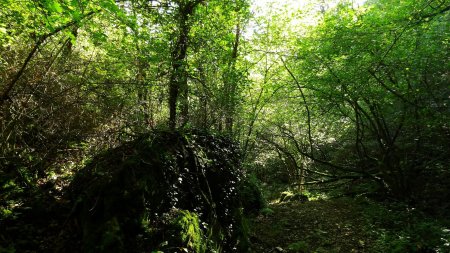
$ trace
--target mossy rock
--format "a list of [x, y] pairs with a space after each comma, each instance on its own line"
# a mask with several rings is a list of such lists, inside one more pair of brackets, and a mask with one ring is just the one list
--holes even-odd
[[[232, 252], [243, 240], [245, 229], [242, 229], [242, 208], [237, 189], [241, 179], [240, 160], [237, 145], [225, 137], [198, 131], [175, 132], [171, 131], [156, 131], [141, 137], [134, 141], [126, 143], [99, 156], [79, 172], [70, 186], [67, 196], [74, 204], [74, 223], [80, 227], [79, 232], [83, 247], [83, 252], [136, 252], [151, 251], [159, 248], [166, 242], [165, 248], [170, 247], [191, 249], [195, 252], [206, 247], [217, 248], [225, 252]], [[188, 240], [167, 240], [167, 231], [174, 231], [174, 224], [170, 225], [167, 218], [173, 215], [174, 210], [181, 210], [175, 220], [188, 226]], [[179, 233], [183, 234], [183, 229], [179, 228]]]

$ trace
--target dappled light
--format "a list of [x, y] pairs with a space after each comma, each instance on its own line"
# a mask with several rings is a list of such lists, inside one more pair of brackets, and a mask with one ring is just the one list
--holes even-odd
[[0, 253], [29, 252], [147, 252], [155, 253], [310, 252], [388, 252], [437, 253], [450, 252], [450, 0], [33, 0], [0, 0]]

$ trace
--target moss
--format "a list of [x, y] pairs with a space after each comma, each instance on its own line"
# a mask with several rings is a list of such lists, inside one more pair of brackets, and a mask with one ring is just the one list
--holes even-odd
[[194, 213], [186, 210], [179, 210], [176, 214], [174, 219], [170, 223], [169, 228], [167, 232], [169, 237], [168, 245], [172, 248], [176, 247], [185, 250], [189, 252], [196, 252], [201, 253], [206, 252], [206, 243], [205, 238], [199, 224], [199, 220], [198, 215]]

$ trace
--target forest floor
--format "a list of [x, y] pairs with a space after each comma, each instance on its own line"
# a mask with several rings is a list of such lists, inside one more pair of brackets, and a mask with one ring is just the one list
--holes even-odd
[[304, 203], [296, 202], [280, 203], [268, 204], [269, 212], [265, 215], [260, 215], [254, 218], [250, 222], [250, 237], [252, 245], [252, 252], [262, 252], [260, 253], [278, 252], [370, 252], [371, 246], [376, 239], [375, 234], [366, 228], [370, 227], [363, 215], [364, 209], [360, 203], [347, 199], [333, 199], [329, 200], [321, 200], [309, 201]]

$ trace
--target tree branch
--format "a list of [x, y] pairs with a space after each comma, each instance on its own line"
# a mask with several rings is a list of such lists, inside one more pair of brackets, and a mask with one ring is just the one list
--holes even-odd
[[298, 80], [297, 79], [290, 69], [288, 67], [282, 56], [280, 56], [280, 58], [285, 68], [296, 84], [299, 91], [301, 95], [302, 99], [304, 103], [307, 114], [308, 135], [308, 136], [310, 147], [310, 151], [312, 156], [314, 156], [313, 144], [311, 130], [311, 115], [310, 111], [306, 98]]
[[17, 82], [23, 74], [27, 66], [37, 51], [40, 47], [45, 41], [45, 40], [62, 31], [78, 23], [82, 19], [86, 18], [93, 15], [95, 13], [99, 12], [100, 10], [96, 11], [92, 11], [83, 16], [80, 20], [73, 20], [57, 28], [50, 32], [39, 37], [35, 44], [22, 65], [20, 69], [14, 76], [9, 83], [8, 83], [0, 96], [0, 106], [2, 106], [5, 101], [9, 99], [9, 94]]

